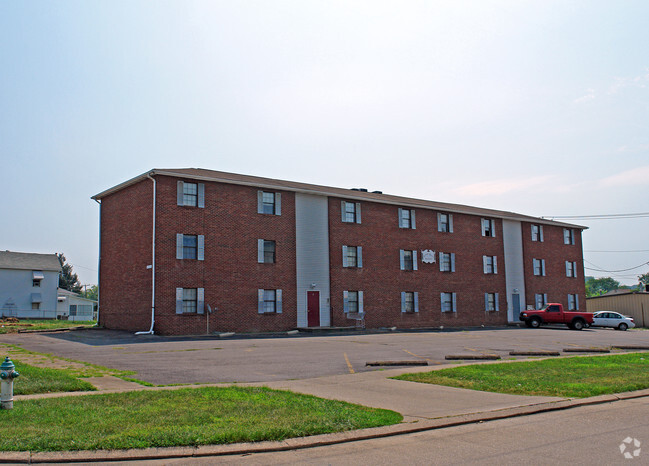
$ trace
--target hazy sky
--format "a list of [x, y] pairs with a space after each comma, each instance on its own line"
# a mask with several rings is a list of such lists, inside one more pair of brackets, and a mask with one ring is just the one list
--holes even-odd
[[[0, 3], [0, 150], [2, 181], [0, 185], [0, 249], [43, 253], [64, 252], [83, 283], [97, 283], [98, 205], [89, 197], [152, 168], [197, 167], [347, 188], [362, 187], [393, 194], [500, 209], [538, 216], [570, 216], [649, 212], [649, 1], [600, 1], [458, 1], [214, 1], [5, 1]], [[585, 266], [610, 271], [633, 268], [649, 261], [649, 215], [641, 218], [610, 220], [568, 220], [590, 227], [584, 234]], [[589, 275], [614, 277], [631, 285], [649, 266], [618, 273], [586, 271]]]

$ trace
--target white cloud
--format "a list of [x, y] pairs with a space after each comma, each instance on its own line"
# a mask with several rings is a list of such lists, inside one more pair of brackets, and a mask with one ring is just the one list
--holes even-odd
[[634, 77], [615, 77], [613, 84], [609, 87], [608, 94], [615, 94], [621, 89], [629, 87], [644, 88], [649, 87], [649, 70], [646, 70], [645, 73]]
[[649, 151], [649, 144], [641, 144], [639, 145], [626, 145], [620, 146], [617, 150], [618, 153], [635, 153], [640, 152]]
[[600, 180], [600, 184], [605, 187], [627, 186], [632, 185], [636, 185], [649, 184], [649, 166], [644, 166], [625, 171]]
[[590, 88], [586, 90], [586, 94], [574, 100], [573, 99], [573, 103], [579, 104], [587, 102], [595, 99], [596, 95], [595, 94], [595, 90], [591, 88]]

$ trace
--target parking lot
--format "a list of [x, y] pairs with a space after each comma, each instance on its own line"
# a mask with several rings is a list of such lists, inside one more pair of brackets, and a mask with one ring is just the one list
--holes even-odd
[[136, 378], [155, 384], [261, 382], [288, 380], [354, 373], [380, 369], [365, 364], [377, 361], [425, 361], [430, 365], [447, 364], [446, 354], [496, 354], [508, 360], [510, 351], [562, 351], [568, 348], [599, 348], [617, 345], [649, 345], [649, 331], [636, 329], [623, 332], [610, 329], [589, 329], [573, 331], [563, 327], [545, 327], [538, 329], [508, 327], [495, 329], [412, 332], [325, 334], [304, 334], [266, 338], [256, 338], [235, 336], [230, 338], [206, 337], [165, 337], [153, 335], [136, 336], [128, 332], [104, 330], [89, 330], [55, 333], [0, 335], [0, 342], [20, 345], [24, 349], [92, 363], [113, 368], [137, 371]]

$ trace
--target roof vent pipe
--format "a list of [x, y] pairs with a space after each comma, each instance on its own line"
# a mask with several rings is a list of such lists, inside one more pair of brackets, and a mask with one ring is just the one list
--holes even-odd
[[146, 176], [153, 181], [153, 205], [152, 248], [152, 263], [151, 267], [152, 275], [152, 285], [151, 308], [151, 326], [149, 331], [136, 332], [135, 335], [153, 334], [155, 332], [153, 331], [155, 320], [155, 249], [156, 227], [156, 180], [149, 174]]

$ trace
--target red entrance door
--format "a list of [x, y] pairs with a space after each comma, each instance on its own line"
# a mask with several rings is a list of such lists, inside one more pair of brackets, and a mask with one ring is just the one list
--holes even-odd
[[320, 296], [319, 291], [307, 291], [307, 319], [309, 327], [320, 327]]

